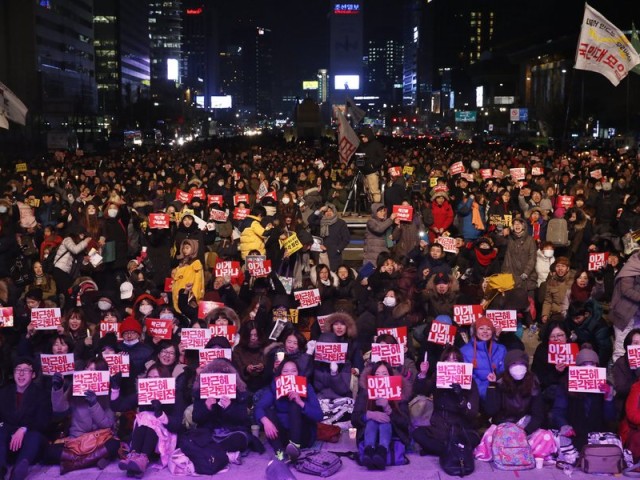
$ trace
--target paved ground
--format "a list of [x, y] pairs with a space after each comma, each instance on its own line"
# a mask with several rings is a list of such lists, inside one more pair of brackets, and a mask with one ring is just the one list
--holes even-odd
[[[340, 471], [331, 478], [337, 480], [384, 480], [404, 478], [414, 480], [440, 480], [459, 477], [449, 477], [439, 467], [437, 457], [422, 457], [416, 454], [409, 453], [410, 464], [404, 466], [390, 467], [385, 472], [370, 472], [349, 459], [343, 458], [343, 465]], [[490, 463], [476, 462], [476, 471], [469, 478], [500, 480], [504, 479], [541, 480], [558, 480], [596, 478], [574, 470], [570, 478], [563, 471], [551, 466], [538, 470], [511, 472], [495, 470]], [[50, 480], [54, 478], [63, 478], [67, 480], [106, 480], [126, 478], [114, 462], [103, 471], [92, 469], [70, 472], [63, 477], [59, 476], [59, 467], [33, 467], [28, 479], [41, 480]], [[223, 480], [240, 479], [263, 480], [267, 463], [271, 458], [270, 453], [261, 455], [252, 454], [244, 458], [241, 466], [232, 465], [225, 473], [218, 473], [215, 477]], [[355, 442], [349, 439], [345, 431], [340, 442], [336, 444], [324, 444], [321, 448], [333, 451], [349, 451], [355, 449]], [[174, 478], [167, 469], [159, 470], [157, 466], [151, 466], [144, 478], [153, 479], [167, 479]], [[294, 472], [295, 476], [300, 480], [318, 478]]]

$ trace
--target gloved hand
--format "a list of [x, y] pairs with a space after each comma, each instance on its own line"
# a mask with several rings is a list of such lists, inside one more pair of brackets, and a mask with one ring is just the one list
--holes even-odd
[[110, 378], [110, 385], [112, 390], [116, 390], [120, 389], [122, 378], [122, 374], [120, 371]]
[[599, 387], [600, 391], [603, 392], [605, 401], [612, 401], [614, 397], [615, 392], [612, 386], [609, 384], [605, 382], [606, 383], [602, 383]]
[[560, 435], [567, 437], [575, 437], [576, 433], [574, 429], [569, 425], [563, 425], [560, 430]]
[[338, 364], [335, 362], [331, 362], [330, 365], [330, 369], [331, 375], [336, 375], [338, 372]]
[[60, 373], [55, 373], [52, 378], [52, 389], [54, 390], [58, 390], [62, 388], [64, 383], [64, 378], [62, 374]]
[[306, 349], [306, 353], [311, 356], [315, 355], [314, 354], [317, 342], [316, 340], [310, 340], [307, 344]]
[[94, 406], [97, 402], [98, 401], [96, 393], [90, 390], [89, 390], [85, 392], [85, 398], [90, 407]]
[[520, 276], [521, 280], [526, 281], [528, 278], [528, 274], [524, 273], [523, 272]]
[[153, 409], [155, 417], [158, 418], [163, 414], [162, 405], [160, 401], [158, 400], [152, 400], [151, 405]]
[[459, 396], [462, 394], [462, 390], [463, 390], [460, 384], [456, 383], [454, 383], [451, 385], [453, 393]]

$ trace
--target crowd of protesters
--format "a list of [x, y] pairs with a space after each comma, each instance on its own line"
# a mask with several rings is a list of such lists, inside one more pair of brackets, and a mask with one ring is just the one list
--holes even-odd
[[[99, 157], [54, 156], [26, 161], [0, 173], [0, 301], [3, 326], [0, 333], [0, 476], [13, 464], [12, 479], [23, 480], [34, 463], [60, 464], [62, 472], [116, 462], [129, 476], [142, 477], [150, 461], [168, 466], [178, 446], [187, 453], [201, 440], [220, 451], [214, 471], [241, 461], [242, 455], [266, 450], [250, 428], [260, 426], [277, 456], [294, 460], [317, 439], [319, 423], [351, 422], [364, 449], [360, 461], [369, 469], [384, 469], [392, 442], [413, 443], [422, 454], [439, 455], [445, 450], [451, 425], [465, 428], [483, 458], [481, 434], [490, 424], [517, 423], [531, 436], [553, 429], [579, 449], [590, 432], [621, 428], [624, 440], [637, 425], [640, 369], [631, 366], [625, 349], [640, 342], [640, 253], [635, 253], [640, 225], [639, 158], [634, 152], [561, 152], [459, 143], [389, 143], [383, 149], [369, 133], [364, 147], [384, 153], [384, 162], [365, 166], [367, 185], [380, 180], [380, 192], [371, 187], [370, 217], [366, 221], [362, 264], [345, 261], [344, 253], [352, 238], [342, 215], [357, 165], [338, 161], [337, 151], [291, 143], [249, 147], [231, 142], [213, 149], [118, 153]], [[125, 352], [130, 358], [130, 374], [110, 376], [108, 395], [73, 391], [73, 375], [42, 375], [41, 354], [73, 354], [76, 371], [109, 370], [105, 355]], [[568, 391], [568, 364], [547, 362], [550, 343], [578, 343], [575, 365], [608, 368], [610, 382], [600, 383], [600, 394]], [[182, 329], [234, 326], [236, 335], [210, 337], [206, 349], [232, 349], [232, 356], [201, 364], [197, 351], [183, 348]], [[517, 311], [517, 331], [503, 331], [482, 313], [470, 325], [456, 325], [455, 305], [481, 305], [486, 310]], [[138, 404], [138, 378], [175, 378], [175, 398], [169, 403]], [[437, 388], [436, 366], [439, 361], [468, 362], [474, 366], [471, 387]], [[236, 397], [200, 398], [202, 373], [236, 374]], [[367, 394], [367, 376], [401, 376], [401, 400], [370, 399]], [[404, 343], [404, 365], [371, 360], [371, 344], [391, 344]], [[343, 362], [321, 362], [313, 357], [317, 342], [346, 343]], [[284, 374], [307, 378], [306, 396], [294, 390], [279, 398], [275, 380]], [[60, 308], [60, 326], [40, 330], [31, 312], [39, 308]], [[458, 326], [453, 341], [443, 346], [427, 339], [434, 323]], [[146, 319], [171, 320], [171, 340], [154, 336]], [[538, 330], [540, 342], [530, 362], [522, 338], [524, 329]], [[270, 271], [254, 278], [246, 265], [250, 256], [270, 261]], [[74, 441], [95, 431], [100, 441], [91, 451], [74, 449]], [[301, 306], [296, 292], [318, 291], [319, 303]], [[219, 262], [239, 262], [240, 269], [215, 276]], [[501, 289], [488, 280], [506, 273], [513, 283]], [[418, 398], [432, 397], [432, 408], [409, 410]], [[412, 216], [404, 221], [393, 206], [412, 206]], [[159, 226], [153, 214], [168, 214], [168, 224]], [[117, 321], [116, 334], [100, 327]], [[216, 302], [212, 311], [202, 314], [205, 302]], [[550, 460], [557, 452], [550, 449], [539, 454]]]

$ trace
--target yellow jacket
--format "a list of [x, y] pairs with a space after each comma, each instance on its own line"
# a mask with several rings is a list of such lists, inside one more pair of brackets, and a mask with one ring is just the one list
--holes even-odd
[[240, 246], [241, 256], [243, 260], [246, 258], [250, 251], [254, 250], [258, 250], [262, 256], [266, 254], [264, 236], [265, 228], [261, 225], [260, 221], [256, 216], [248, 215], [245, 220], [252, 219], [250, 225], [243, 230], [240, 237]]
[[173, 306], [176, 311], [181, 313], [178, 304], [178, 297], [180, 290], [185, 288], [188, 283], [193, 284], [192, 291], [197, 301], [200, 301], [204, 296], [204, 273], [202, 263], [197, 259], [187, 265], [181, 266], [174, 269], [172, 276], [173, 280], [172, 293]]

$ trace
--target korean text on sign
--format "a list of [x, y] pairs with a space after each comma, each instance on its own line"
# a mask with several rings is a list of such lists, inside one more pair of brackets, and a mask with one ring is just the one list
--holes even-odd
[[105, 361], [109, 367], [109, 372], [110, 376], [113, 376], [120, 372], [124, 378], [128, 378], [130, 375], [130, 358], [128, 354], [122, 353], [112, 353], [114, 354], [103, 353], [102, 355]]
[[404, 365], [404, 345], [400, 344], [387, 344], [373, 343], [371, 347], [371, 362], [375, 363], [379, 361], [387, 361], [391, 366], [395, 367]]
[[448, 344], [453, 345], [455, 338], [456, 330], [457, 330], [455, 326], [433, 321], [428, 336], [427, 341], [433, 343], [440, 345], [446, 345]]
[[397, 342], [403, 345], [407, 345], [407, 326], [403, 327], [383, 328], [377, 328], [376, 332], [376, 336], [387, 334], [391, 335], [399, 341]]
[[170, 377], [168, 378], [138, 378], [138, 405], [150, 405], [153, 400], [158, 400], [163, 404], [174, 404], [176, 399], [175, 378]]
[[294, 292], [294, 297], [300, 304], [299, 308], [302, 309], [314, 307], [321, 304], [319, 289], [311, 289], [307, 290], [298, 291]]
[[606, 383], [606, 368], [570, 366], [568, 376], [568, 392], [601, 393], [600, 386]]
[[36, 308], [31, 310], [31, 321], [36, 330], [56, 330], [61, 324], [61, 317], [60, 308]]
[[307, 377], [291, 375], [282, 375], [277, 377], [276, 378], [276, 399], [286, 396], [291, 392], [296, 391], [300, 396], [306, 398], [307, 394]]
[[209, 328], [212, 337], [221, 336], [219, 337], [224, 337], [233, 345], [235, 341], [236, 329], [235, 325], [210, 325]]
[[145, 321], [146, 330], [148, 334], [155, 338], [171, 340], [172, 336], [173, 324], [173, 320], [164, 319], [147, 318]]
[[552, 364], [575, 365], [579, 347], [577, 343], [555, 343], [551, 342], [548, 346], [548, 363]]
[[240, 263], [233, 261], [220, 261], [215, 264], [215, 277], [223, 277], [238, 278], [240, 271]]
[[454, 322], [458, 325], [471, 325], [477, 321], [477, 319], [483, 315], [483, 309], [481, 305], [454, 305]]
[[73, 396], [85, 396], [85, 392], [92, 391], [98, 396], [106, 396], [109, 392], [109, 371], [75, 371], [73, 374]]
[[213, 360], [220, 358], [224, 358], [228, 360], [232, 360], [232, 349], [228, 348], [204, 348], [199, 350], [199, 366], [203, 367]]
[[43, 375], [51, 376], [57, 373], [65, 375], [70, 375], [75, 371], [74, 358], [74, 354], [41, 354], [41, 368]]
[[588, 271], [596, 271], [607, 266], [608, 256], [609, 256], [607, 252], [601, 253], [589, 253], [588, 264]]
[[183, 328], [180, 333], [180, 346], [185, 349], [198, 350], [204, 348], [211, 336], [211, 333], [209, 329], [199, 328]]
[[348, 345], [347, 343], [337, 343], [319, 342], [316, 344], [315, 355], [315, 360], [317, 361], [329, 363], [333, 362], [338, 363], [345, 363]]
[[492, 323], [496, 329], [500, 329], [507, 332], [510, 331], [516, 332], [517, 328], [517, 312], [514, 310], [487, 310], [486, 316]]
[[413, 207], [405, 205], [394, 205], [392, 213], [396, 214], [397, 218], [401, 221], [411, 222], [413, 219]]
[[236, 374], [214, 373], [202, 373], [200, 376], [200, 399], [213, 398], [220, 399], [218, 398], [227, 397], [232, 399], [236, 398]]
[[640, 368], [640, 345], [627, 345], [627, 356], [630, 368], [633, 369]]
[[367, 376], [367, 388], [368, 398], [372, 400], [377, 399], [401, 400], [402, 396], [402, 376]]
[[472, 363], [452, 362], [438, 362], [436, 366], [436, 388], [452, 388], [452, 384], [459, 384], [464, 389], [471, 390], [473, 365]]
[[100, 322], [100, 331], [99, 335], [102, 339], [106, 334], [110, 333], [114, 333], [118, 340], [122, 340], [121, 333], [119, 330], [119, 323], [116, 321], [106, 321], [104, 320]]
[[456, 246], [456, 241], [454, 237], [448, 237], [444, 236], [446, 237], [439, 237], [437, 238], [435, 243], [436, 243], [440, 244], [445, 252], [455, 253], [459, 252]]
[[2, 307], [0, 310], [0, 328], [5, 327], [14, 327], [14, 322], [13, 307]]

